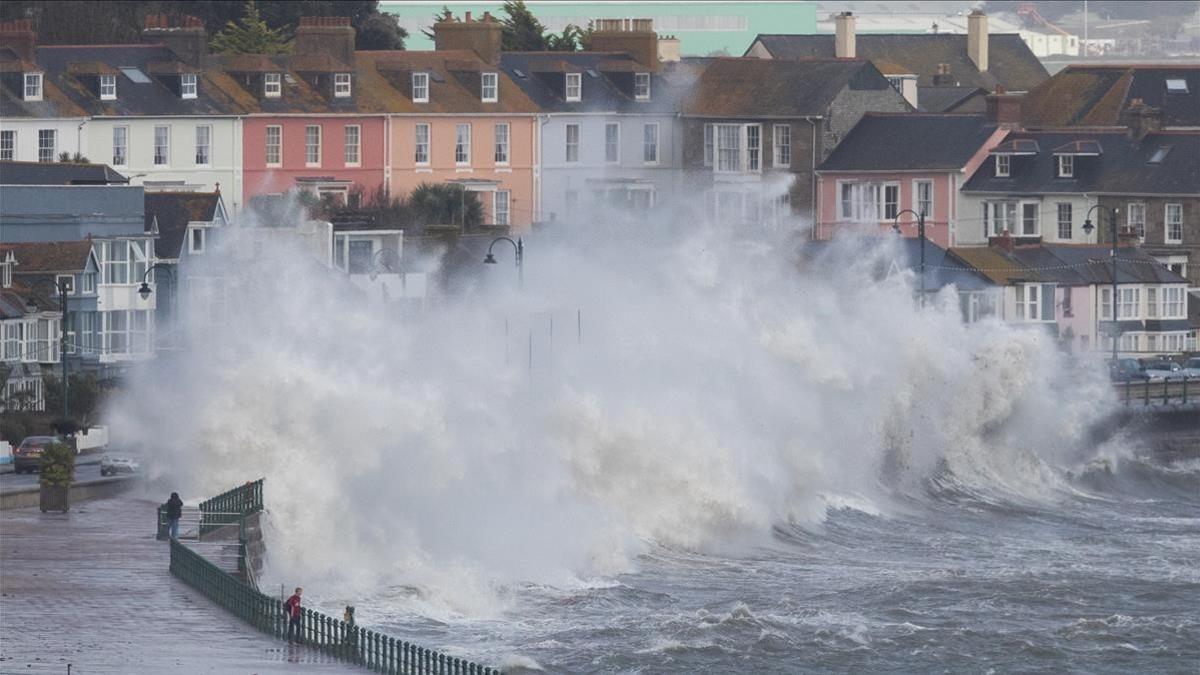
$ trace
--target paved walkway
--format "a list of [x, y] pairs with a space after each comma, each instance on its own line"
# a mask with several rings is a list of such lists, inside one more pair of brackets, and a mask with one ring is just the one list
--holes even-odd
[[72, 675], [99, 673], [214, 673], [357, 672], [299, 646], [291, 646], [254, 631], [169, 574], [168, 547], [153, 537], [155, 503], [128, 495], [76, 504], [69, 513], [42, 514], [35, 508], [0, 512], [0, 675], [15, 673], [66, 673], [70, 663]]

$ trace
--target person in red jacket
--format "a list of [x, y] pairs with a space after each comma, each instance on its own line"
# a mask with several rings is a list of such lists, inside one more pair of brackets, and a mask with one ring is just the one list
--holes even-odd
[[287, 634], [288, 641], [302, 642], [303, 635], [301, 625], [301, 620], [302, 614], [301, 603], [302, 587], [297, 587], [293, 595], [286, 600], [284, 604], [284, 608], [289, 620]]

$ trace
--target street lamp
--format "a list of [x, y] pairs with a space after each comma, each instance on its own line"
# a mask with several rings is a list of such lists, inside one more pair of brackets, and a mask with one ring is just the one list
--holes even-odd
[[896, 214], [893, 225], [893, 229], [898, 233], [900, 232], [899, 217], [907, 213], [917, 216], [919, 245], [920, 253], [920, 305], [923, 307], [925, 303], [925, 295], [926, 291], [925, 284], [925, 215], [923, 212], [919, 213], [911, 209], [905, 209]]
[[1085, 215], [1085, 219], [1082, 228], [1086, 234], [1090, 235], [1096, 227], [1089, 218], [1091, 214], [1095, 209], [1107, 210], [1109, 214], [1112, 244], [1111, 256], [1112, 260], [1112, 298], [1111, 302], [1112, 320], [1112, 360], [1114, 367], [1117, 362], [1118, 356], [1118, 339], [1121, 332], [1118, 319], [1118, 269], [1117, 260], [1118, 246], [1117, 209], [1105, 207], [1099, 203], [1089, 208]]
[[498, 264], [493, 253], [493, 248], [496, 243], [501, 241], [505, 241], [513, 245], [515, 250], [515, 260], [519, 278], [519, 285], [523, 290], [523, 243], [519, 237], [515, 242], [511, 238], [502, 236], [495, 239], [490, 243], [488, 251], [484, 260], [484, 264]]
[[138, 293], [143, 300], [148, 300], [153, 291], [147, 281], [151, 272], [158, 268], [167, 271], [174, 284], [174, 271], [167, 265], [163, 263], [155, 263], [148, 268], [144, 274], [142, 282], [139, 288]]

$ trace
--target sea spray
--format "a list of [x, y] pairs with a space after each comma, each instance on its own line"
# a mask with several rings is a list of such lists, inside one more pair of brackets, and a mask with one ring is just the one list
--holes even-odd
[[[264, 249], [251, 266], [235, 264], [245, 233], [233, 227], [225, 240], [231, 314], [214, 331], [198, 317], [185, 317], [193, 348], [139, 372], [112, 411], [114, 422], [155, 450], [149, 470], [198, 495], [265, 475], [272, 527], [268, 579], [299, 579], [355, 597], [380, 588], [411, 588], [404, 600], [428, 615], [493, 616], [521, 583], [571, 586], [637, 568], [637, 556], [655, 545], [698, 551], [742, 550], [771, 541], [776, 525], [819, 523], [833, 494], [866, 501], [920, 498], [925, 488], [948, 477], [970, 489], [1039, 493], [1053, 477], [1046, 465], [1077, 451], [1087, 420], [1101, 413], [1107, 390], [1098, 371], [1069, 367], [1048, 334], [992, 321], [963, 325], [952, 288], [931, 295], [923, 311], [914, 302], [911, 274], [895, 269], [895, 241], [879, 236], [846, 236], [813, 257], [788, 235], [748, 237], [693, 223], [688, 228], [579, 230], [527, 239], [523, 292], [508, 264], [467, 269], [469, 291], [420, 313], [396, 313], [309, 262], [306, 252], [281, 245]], [[573, 316], [588, 328], [563, 331]], [[1083, 390], [1087, 406], [1071, 399]]]

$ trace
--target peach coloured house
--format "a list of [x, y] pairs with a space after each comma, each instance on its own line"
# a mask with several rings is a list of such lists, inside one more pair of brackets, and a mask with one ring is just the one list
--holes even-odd
[[867, 113], [817, 170], [817, 222], [814, 227], [814, 239], [828, 239], [840, 230], [866, 225], [886, 229], [898, 225], [903, 236], [917, 237], [917, 212], [925, 215], [926, 237], [944, 248], [955, 246], [958, 227], [978, 214], [962, 212], [959, 207], [959, 189], [987, 157], [987, 152], [1004, 138], [1008, 130], [982, 114]]

